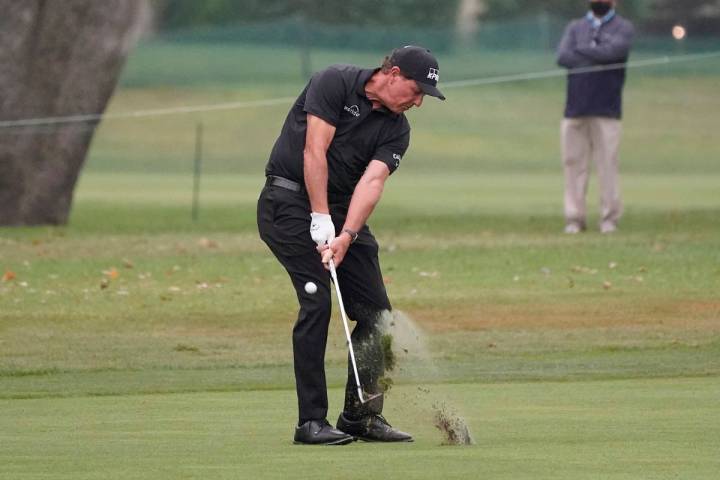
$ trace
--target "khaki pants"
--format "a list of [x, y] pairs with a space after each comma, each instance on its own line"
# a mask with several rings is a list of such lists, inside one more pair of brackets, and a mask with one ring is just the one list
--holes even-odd
[[621, 123], [618, 119], [602, 117], [563, 118], [561, 125], [561, 143], [565, 180], [564, 209], [566, 224], [574, 223], [584, 229], [586, 225], [586, 197], [591, 159], [596, 166], [599, 184], [601, 213], [601, 225], [616, 225], [622, 213], [622, 206], [618, 175], [618, 153], [621, 134]]

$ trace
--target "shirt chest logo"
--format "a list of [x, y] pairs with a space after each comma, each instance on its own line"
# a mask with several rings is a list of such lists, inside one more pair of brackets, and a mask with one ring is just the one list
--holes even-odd
[[356, 117], [360, 117], [360, 111], [358, 106], [357, 105], [354, 105], [350, 106], [343, 106], [344, 110], [348, 112], [352, 115]]

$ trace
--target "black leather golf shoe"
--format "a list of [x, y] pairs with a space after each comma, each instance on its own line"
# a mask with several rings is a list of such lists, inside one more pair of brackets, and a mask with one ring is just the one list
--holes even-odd
[[338, 419], [337, 428], [342, 431], [359, 439], [370, 442], [413, 442], [413, 437], [409, 434], [393, 428], [382, 415], [377, 414], [365, 416], [358, 420], [349, 420], [342, 412]]
[[344, 445], [353, 442], [356, 438], [335, 428], [326, 420], [310, 420], [295, 428], [294, 443], [297, 444], [328, 445]]

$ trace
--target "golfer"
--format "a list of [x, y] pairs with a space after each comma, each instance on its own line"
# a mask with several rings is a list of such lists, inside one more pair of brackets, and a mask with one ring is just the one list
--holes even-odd
[[[334, 259], [343, 299], [349, 317], [356, 322], [352, 335], [362, 387], [368, 394], [379, 393], [378, 379], [384, 371], [381, 337], [381, 317], [391, 306], [384, 286], [378, 258], [378, 244], [366, 223], [382, 194], [386, 180], [399, 166], [409, 144], [410, 126], [403, 112], [421, 106], [425, 95], [446, 99], [436, 87], [439, 77], [438, 62], [428, 49], [416, 46], [407, 46], [393, 51], [380, 68], [366, 69], [350, 65], [332, 65], [313, 76], [290, 110], [265, 169], [267, 180], [258, 201], [257, 219], [260, 236], [289, 274], [300, 305], [298, 317], [293, 330], [293, 350], [299, 418], [294, 437], [295, 443], [341, 445], [357, 439], [386, 442], [413, 441], [411, 436], [392, 427], [381, 414], [383, 405], [382, 396], [363, 404], [358, 397], [352, 369], [349, 365], [344, 409], [335, 428], [327, 421], [328, 401], [324, 362], [331, 310], [331, 288], [327, 262]], [[307, 282], [316, 283], [317, 291], [311, 294], [303, 288]]]

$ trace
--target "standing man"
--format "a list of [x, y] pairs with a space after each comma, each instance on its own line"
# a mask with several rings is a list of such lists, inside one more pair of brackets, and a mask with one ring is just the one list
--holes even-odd
[[[445, 99], [436, 86], [439, 79], [438, 62], [429, 50], [414, 45], [393, 50], [378, 69], [365, 69], [349, 65], [333, 65], [313, 76], [290, 110], [265, 170], [267, 180], [258, 202], [258, 226], [261, 237], [289, 274], [300, 305], [298, 317], [293, 330], [293, 348], [299, 418], [294, 437], [295, 443], [336, 445], [349, 443], [357, 438], [369, 441], [412, 441], [412, 436], [391, 427], [382, 415], [383, 399], [379, 397], [363, 405], [358, 398], [351, 365], [349, 365], [344, 409], [334, 429], [327, 420], [328, 403], [324, 361], [331, 310], [331, 285], [326, 263], [332, 258], [336, 266], [343, 298], [349, 317], [357, 323], [352, 334], [363, 390], [379, 394], [378, 380], [384, 371], [380, 329], [382, 313], [392, 309], [384, 286], [378, 258], [378, 245], [366, 222], [380, 198], [387, 178], [397, 169], [409, 144], [410, 128], [404, 112], [414, 106], [421, 107], [425, 94]], [[307, 293], [304, 287], [308, 281], [317, 284], [317, 293]]]
[[567, 27], [559, 46], [557, 56], [558, 64], [569, 69], [565, 112], [561, 127], [561, 147], [565, 178], [564, 212], [565, 216], [565, 232], [571, 234], [578, 233], [586, 229], [586, 208], [585, 203], [591, 158], [596, 165], [599, 182], [601, 210], [600, 232], [605, 233], [615, 232], [622, 210], [622, 205], [618, 180], [618, 152], [621, 133], [622, 93], [626, 74], [624, 64], [628, 58], [634, 31], [630, 22], [615, 13], [615, 0], [591, 0], [585, 17], [571, 22]]

